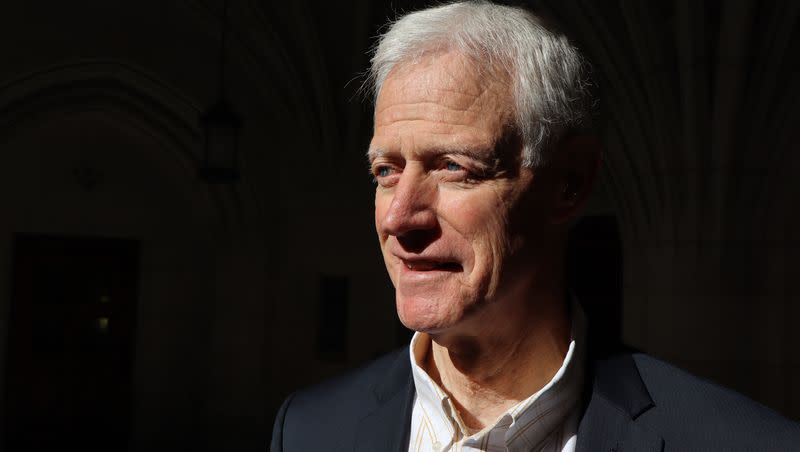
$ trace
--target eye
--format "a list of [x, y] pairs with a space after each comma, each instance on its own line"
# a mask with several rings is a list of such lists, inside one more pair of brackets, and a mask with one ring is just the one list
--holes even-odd
[[455, 161], [445, 157], [444, 159], [437, 162], [438, 168], [438, 172], [442, 181], [463, 184], [474, 184], [480, 179], [476, 174], [472, 163], [467, 162], [463, 165]]
[[393, 185], [396, 181], [398, 173], [398, 169], [392, 165], [384, 164], [376, 164], [370, 169], [372, 176], [373, 182], [385, 187]]

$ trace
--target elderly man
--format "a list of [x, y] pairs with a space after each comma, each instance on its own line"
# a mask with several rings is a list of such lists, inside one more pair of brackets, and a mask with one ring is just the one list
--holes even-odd
[[626, 352], [602, 353], [592, 348], [592, 337], [581, 309], [565, 288], [564, 261], [567, 227], [590, 192], [600, 161], [599, 146], [588, 132], [591, 102], [585, 63], [576, 48], [550, 25], [524, 9], [467, 1], [411, 13], [394, 23], [378, 44], [371, 66], [376, 96], [373, 135], [368, 156], [376, 184], [375, 224], [387, 271], [396, 290], [396, 308], [402, 323], [416, 332], [408, 348], [382, 358], [346, 376], [290, 396], [276, 417], [272, 451], [381, 451], [506, 450], [515, 451], [634, 450], [787, 450], [800, 448], [800, 429], [794, 424], [740, 396], [700, 380], [645, 355]]

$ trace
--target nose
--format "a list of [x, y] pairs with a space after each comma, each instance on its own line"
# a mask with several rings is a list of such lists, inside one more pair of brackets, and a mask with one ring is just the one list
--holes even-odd
[[394, 188], [389, 206], [380, 223], [381, 232], [401, 238], [422, 235], [427, 231], [434, 231], [437, 227], [437, 220], [434, 205], [436, 194], [436, 187], [422, 175], [407, 168], [403, 173]]

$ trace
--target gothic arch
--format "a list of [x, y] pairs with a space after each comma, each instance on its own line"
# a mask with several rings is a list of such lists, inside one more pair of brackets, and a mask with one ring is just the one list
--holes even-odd
[[[245, 382], [253, 386], [251, 404], [262, 408], [257, 379], [261, 378], [259, 371], [262, 355], [261, 345], [243, 349], [240, 357], [213, 352], [224, 348], [218, 344], [228, 340], [233, 325], [248, 329], [251, 335], [265, 334], [260, 310], [265, 301], [266, 288], [259, 286], [265, 258], [263, 239], [258, 233], [262, 222], [254, 191], [244, 182], [233, 185], [208, 185], [198, 181], [195, 171], [201, 143], [201, 133], [197, 119], [201, 108], [178, 91], [143, 70], [121, 62], [93, 60], [56, 66], [22, 76], [0, 87], [0, 143], [8, 143], [37, 126], [88, 113], [130, 133], [156, 145], [139, 147], [142, 157], [157, 165], [162, 175], [167, 175], [176, 191], [175, 199], [185, 200], [187, 209], [197, 213], [201, 220], [189, 219], [184, 223], [193, 233], [207, 237], [197, 257], [208, 263], [213, 281], [204, 282], [208, 287], [191, 331], [202, 342], [195, 345], [197, 380], [191, 390], [201, 393], [195, 396], [212, 400], [207, 411], [193, 413], [204, 424], [217, 403], [224, 407], [224, 386], [216, 382], [236, 379], [235, 375], [213, 373], [220, 368], [253, 376]], [[153, 319], [153, 304], [158, 301], [169, 301], [168, 297], [148, 297], [160, 289], [143, 274], [144, 293], [140, 293], [139, 318]], [[157, 425], [143, 426], [142, 419], [159, 419], [152, 403], [137, 412], [135, 424], [140, 439], [159, 429]], [[150, 252], [150, 260], [143, 255], [142, 268], [152, 273], [154, 252]], [[241, 372], [242, 362], [256, 362], [255, 369]], [[159, 377], [144, 377], [150, 386], [162, 384]], [[137, 351], [134, 373], [140, 373], [141, 351]], [[144, 365], [150, 374], [155, 366], [151, 363]], [[190, 301], [184, 300], [179, 302], [185, 308]], [[136, 337], [137, 347], [142, 344], [142, 338]], [[191, 249], [182, 244], [180, 250]], [[5, 159], [0, 150], [0, 162]]]

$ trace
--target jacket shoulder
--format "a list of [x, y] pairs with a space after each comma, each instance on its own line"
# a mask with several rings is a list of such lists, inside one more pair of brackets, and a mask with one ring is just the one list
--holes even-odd
[[410, 376], [410, 366], [407, 347], [382, 356], [373, 361], [337, 377], [298, 391], [290, 395], [283, 404], [275, 420], [271, 450], [311, 450], [322, 447], [326, 450], [339, 450], [341, 445], [350, 443], [360, 421], [375, 408], [377, 397], [375, 389], [379, 385], [392, 384], [392, 378], [402, 382], [406, 366]]
[[330, 414], [343, 411], [350, 413], [354, 408], [363, 407], [364, 399], [373, 396], [371, 389], [377, 384], [381, 382], [383, 377], [391, 372], [393, 368], [403, 364], [403, 360], [408, 361], [408, 347], [393, 351], [341, 375], [301, 390], [294, 394], [292, 404], [293, 411], [307, 411], [308, 406], [313, 407], [312, 411], [322, 414], [325, 408], [333, 410]]
[[718, 448], [723, 445], [730, 445], [731, 449], [754, 450], [780, 450], [798, 446], [800, 442], [800, 425], [785, 418], [776, 412], [734, 391], [713, 383], [645, 354], [635, 353], [633, 358], [655, 406], [641, 415], [637, 422], [652, 426], [653, 430], [659, 431], [668, 443], [688, 450], [703, 447]]

